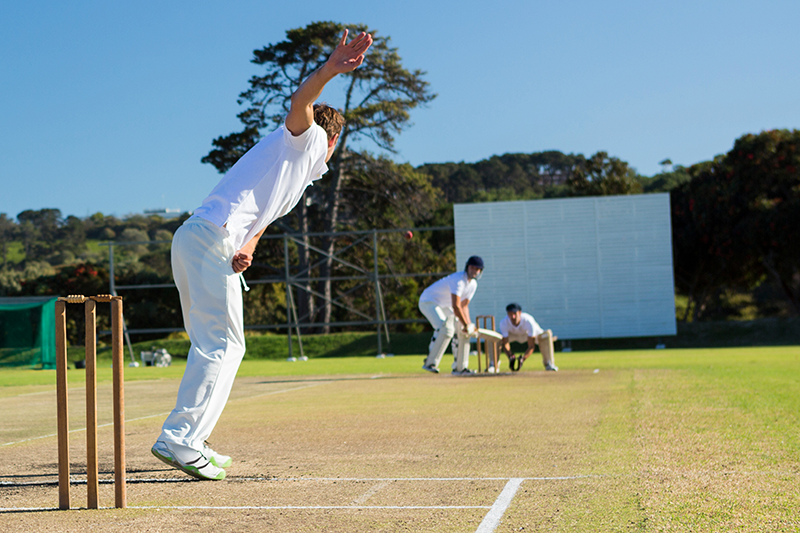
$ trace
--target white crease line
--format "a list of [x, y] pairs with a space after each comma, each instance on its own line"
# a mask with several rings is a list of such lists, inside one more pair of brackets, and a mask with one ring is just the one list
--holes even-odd
[[362, 495], [351, 502], [351, 505], [360, 505], [362, 504], [378, 492], [389, 485], [392, 481], [386, 480], [374, 485]]
[[[474, 478], [459, 477], [455, 478], [311, 478], [245, 477], [229, 477], [224, 481], [228, 483], [261, 482], [300, 482], [304, 481], [319, 482], [378, 482], [379, 485], [370, 490], [381, 488], [391, 482], [423, 482], [438, 481], [442, 482], [459, 481], [508, 481], [508, 477]], [[142, 483], [192, 483], [200, 481], [190, 477], [172, 478], [146, 478], [126, 477], [126, 482], [131, 484]], [[572, 480], [593, 477], [598, 478], [607, 476], [603, 475], [580, 475], [578, 476], [546, 477], [528, 477], [519, 479], [533, 481], [551, 481]], [[57, 484], [56, 480], [20, 482], [0, 481], [0, 486], [25, 486], [52, 485]], [[70, 476], [70, 484], [86, 484], [86, 479]], [[98, 480], [102, 484], [113, 484], [113, 478], [105, 478]]]
[[[509, 477], [447, 477], [427, 478], [419, 477], [397, 478], [354, 478], [332, 477], [301, 477], [293, 478], [271, 477], [230, 477], [225, 480], [231, 482], [237, 481], [241, 482], [246, 481], [285, 481], [289, 482], [310, 481], [325, 481], [374, 482], [395, 482], [410, 481], [414, 482], [425, 481], [508, 481]], [[571, 480], [598, 477], [602, 478], [609, 476], [601, 474], [594, 474], [590, 475], [563, 476], [553, 477], [526, 477], [518, 479], [536, 481], [548, 481]]]
[[490, 533], [494, 532], [500, 521], [505, 511], [508, 507], [520, 486], [525, 478], [513, 478], [508, 481], [505, 487], [476, 531], [476, 533]]
[[322, 510], [345, 509], [417, 509], [430, 510], [453, 509], [490, 509], [490, 506], [390, 506], [392, 505], [380, 506], [346, 505], [339, 506], [129, 506], [129, 508], [138, 509], [181, 509], [192, 510], [196, 509], [217, 510]]
[[[253, 396], [238, 398], [229, 401], [234, 401], [257, 398], [262, 396], [289, 392], [315, 386], [328, 382], [322, 382], [320, 383], [315, 383], [293, 388], [276, 391], [271, 391]], [[0, 447], [23, 443], [50, 437], [57, 437], [57, 433], [11, 442], [0, 444]], [[166, 416], [170, 414], [170, 412], [165, 412], [156, 414], [125, 420], [126, 423], [155, 417]], [[68, 431], [71, 433], [86, 431], [86, 427]], [[104, 424], [96, 426], [100, 428], [112, 426], [113, 422]]]
[[[345, 510], [349, 509], [356, 510], [386, 509], [397, 510], [440, 510], [455, 509], [459, 510], [474, 509], [490, 509], [490, 506], [362, 506], [347, 505], [343, 506], [128, 506], [127, 509], [152, 509], [156, 510], [160, 509], [171, 510], [338, 510]], [[7, 512], [27, 512], [54, 511], [58, 508], [50, 507], [43, 507], [39, 508], [31, 507], [26, 508], [0, 508], [0, 513]], [[100, 509], [115, 509], [112, 507], [100, 507]], [[86, 508], [73, 508], [74, 511]]]

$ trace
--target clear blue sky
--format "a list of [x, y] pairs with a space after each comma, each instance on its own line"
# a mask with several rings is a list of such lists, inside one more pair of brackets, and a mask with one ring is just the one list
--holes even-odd
[[[603, 149], [649, 176], [661, 171], [658, 163], [666, 158], [685, 167], [727, 151], [741, 134], [775, 128], [800, 128], [800, 69], [798, 64], [800, 4], [797, 0], [674, 0], [670, 2], [644, 0], [478, 1], [331, 2], [203, 1], [184, 2], [46, 1], [4, 2], [0, 10], [0, 211], [13, 216], [25, 209], [57, 208], [80, 218], [98, 211], [119, 216], [159, 207], [194, 210], [220, 178], [213, 167], [199, 163], [215, 137], [239, 130], [237, 96], [258, 69], [249, 62], [254, 49], [284, 39], [286, 30], [318, 20], [363, 23], [391, 37], [407, 68], [424, 70], [438, 99], [413, 113], [414, 126], [400, 136], [396, 160], [417, 165], [428, 162], [476, 161], [496, 154], [555, 150], [589, 155]], [[337, 106], [338, 94], [326, 93], [322, 97]]]

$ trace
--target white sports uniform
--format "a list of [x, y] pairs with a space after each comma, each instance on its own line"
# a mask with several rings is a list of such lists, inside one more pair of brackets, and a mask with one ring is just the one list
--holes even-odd
[[472, 300], [477, 288], [477, 280], [469, 280], [466, 271], [451, 274], [435, 282], [424, 290], [419, 300], [419, 309], [435, 329], [429, 348], [429, 354], [424, 365], [438, 368], [447, 346], [456, 334], [459, 341], [456, 356], [456, 370], [460, 372], [468, 368], [469, 360], [469, 347], [468, 336], [463, 330], [464, 325], [460, 325], [452, 306], [452, 295], [460, 296], [462, 302]]
[[516, 327], [507, 315], [499, 324], [499, 331], [502, 336], [512, 342], [526, 343], [529, 337], [536, 337], [544, 331], [531, 315], [523, 312], [521, 312], [520, 322]]
[[214, 428], [225, 406], [237, 371], [245, 351], [243, 324], [242, 289], [243, 277], [233, 272], [232, 259], [239, 250], [265, 227], [288, 212], [297, 204], [306, 188], [326, 172], [327, 134], [320, 126], [314, 124], [300, 136], [294, 136], [283, 125], [264, 138], [237, 161], [192, 216], [175, 233], [172, 250], [173, 275], [179, 291], [185, 327], [191, 341], [186, 368], [178, 393], [176, 406], [164, 423], [159, 440], [200, 450]]

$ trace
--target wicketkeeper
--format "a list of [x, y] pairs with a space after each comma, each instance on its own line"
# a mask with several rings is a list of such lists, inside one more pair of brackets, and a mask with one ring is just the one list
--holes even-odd
[[475, 373], [469, 369], [469, 337], [476, 331], [475, 324], [470, 320], [469, 303], [477, 290], [477, 280], [483, 272], [484, 264], [480, 257], [474, 255], [468, 259], [464, 271], [454, 273], [437, 281], [425, 289], [420, 297], [419, 309], [435, 329], [429, 347], [429, 354], [423, 366], [424, 370], [435, 373], [439, 373], [439, 364], [449, 343], [456, 336], [457, 342], [454, 346], [455, 368], [451, 371], [455, 375], [463, 375]]
[[[509, 359], [509, 365], [512, 371], [516, 371], [520, 369], [523, 363], [534, 351], [538, 343], [545, 369], [549, 371], [559, 371], [554, 362], [554, 337], [551, 330], [543, 330], [530, 314], [522, 312], [520, 305], [512, 303], [506, 307], [507, 315], [499, 324], [499, 330], [503, 338], [501, 342], [501, 348], [507, 355]], [[511, 349], [510, 342], [526, 343], [527, 348], [523, 355], [517, 357]]]

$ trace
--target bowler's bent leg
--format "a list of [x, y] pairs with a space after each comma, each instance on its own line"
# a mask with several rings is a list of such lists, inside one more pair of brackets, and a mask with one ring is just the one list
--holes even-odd
[[235, 250], [223, 230], [202, 219], [190, 219], [176, 233], [173, 243], [172, 261], [174, 277], [180, 293], [185, 325], [191, 344], [186, 367], [179, 390], [175, 408], [164, 423], [159, 440], [202, 451], [204, 441], [210, 436], [225, 406], [245, 350], [242, 301], [240, 276], [232, 271], [231, 262]]

